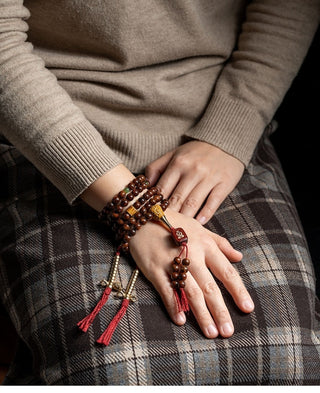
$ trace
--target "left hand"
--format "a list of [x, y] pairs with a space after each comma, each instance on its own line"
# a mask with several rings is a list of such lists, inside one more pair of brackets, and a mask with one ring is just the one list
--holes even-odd
[[[148, 165], [146, 169], [146, 175], [153, 186], [158, 181], [157, 185], [159, 186], [164, 197], [170, 199], [170, 209], [177, 211], [187, 216], [193, 217], [197, 214], [196, 219], [202, 224], [207, 223], [212, 217], [220, 205], [228, 195], [235, 187], [243, 175], [244, 169], [244, 164], [236, 158], [225, 152], [217, 147], [205, 142], [197, 141], [191, 141], [167, 153]], [[203, 203], [203, 207], [199, 210]]]

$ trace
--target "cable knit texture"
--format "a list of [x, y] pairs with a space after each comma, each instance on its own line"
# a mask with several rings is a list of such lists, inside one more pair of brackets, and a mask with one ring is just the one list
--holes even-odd
[[300, 67], [318, 25], [320, 11], [319, 0], [263, 0], [244, 1], [222, 0], [136, 0], [98, 1], [76, 0], [43, 1], [29, 0], [0, 0], [0, 132], [55, 184], [71, 203], [98, 177], [123, 161], [133, 172], [143, 171], [147, 164], [190, 138], [206, 141], [233, 155], [247, 165], [263, 130], [270, 121]]

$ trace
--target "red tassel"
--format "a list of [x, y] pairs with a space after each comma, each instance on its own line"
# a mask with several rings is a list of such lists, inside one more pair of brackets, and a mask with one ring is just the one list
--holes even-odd
[[96, 316], [107, 301], [111, 292], [112, 288], [110, 287], [106, 287], [100, 300], [90, 314], [79, 322], [78, 321], [77, 325], [81, 331], [86, 332], [92, 323]]
[[189, 312], [189, 305], [188, 300], [186, 296], [185, 292], [183, 288], [180, 288], [180, 292], [181, 300], [182, 311], [187, 312]]
[[120, 321], [125, 314], [129, 304], [129, 299], [124, 299], [122, 302], [121, 308], [110, 323], [108, 327], [96, 342], [103, 345], [107, 346], [109, 344], [113, 334]]
[[178, 309], [179, 314], [182, 310], [183, 311], [181, 303], [179, 296], [179, 295], [176, 289], [172, 290], [174, 291], [174, 293]]

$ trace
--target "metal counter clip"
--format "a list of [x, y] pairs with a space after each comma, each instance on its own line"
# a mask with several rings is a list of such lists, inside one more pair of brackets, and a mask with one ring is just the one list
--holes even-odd
[[131, 275], [130, 279], [126, 288], [125, 291], [121, 290], [119, 290], [117, 294], [114, 296], [118, 296], [117, 297], [130, 300], [131, 302], [135, 302], [136, 300], [136, 296], [132, 295], [132, 292], [138, 276], [139, 272], [138, 268], [137, 270], [136, 268]]
[[108, 280], [104, 279], [98, 284], [103, 287], [108, 287], [118, 292], [123, 290], [122, 289], [121, 285], [119, 282], [115, 282], [118, 266], [120, 259], [120, 255], [116, 254], [113, 260], [113, 261], [109, 275], [109, 276]]

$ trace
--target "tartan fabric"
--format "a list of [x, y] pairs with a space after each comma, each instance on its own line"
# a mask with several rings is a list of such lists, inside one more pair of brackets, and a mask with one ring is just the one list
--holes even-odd
[[[109, 232], [97, 219], [94, 211], [82, 203], [70, 207], [63, 197], [15, 148], [3, 141], [0, 146], [1, 195], [0, 232], [0, 290], [1, 298], [28, 352], [23, 357], [19, 351], [5, 384], [110, 385], [249, 385], [262, 384], [279, 385], [320, 384], [320, 353], [319, 302], [315, 295], [314, 274], [303, 232], [285, 179], [267, 135], [261, 141], [239, 185], [225, 201], [207, 227], [228, 238], [235, 247], [243, 252], [243, 261], [235, 265], [255, 302], [255, 311], [247, 316], [239, 311], [226, 291], [221, 287], [235, 325], [235, 334], [230, 338], [205, 339], [191, 313], [183, 327], [175, 326], [169, 319], [158, 295], [146, 278], [139, 276], [134, 293], [139, 301], [129, 306], [108, 347], [97, 346], [95, 342], [119, 309], [121, 301], [111, 296], [86, 334], [80, 333], [75, 324], [94, 308], [103, 291], [96, 284], [108, 275], [111, 260], [114, 254], [114, 246]], [[120, 282], [125, 286], [135, 265], [122, 257], [119, 269]]]

